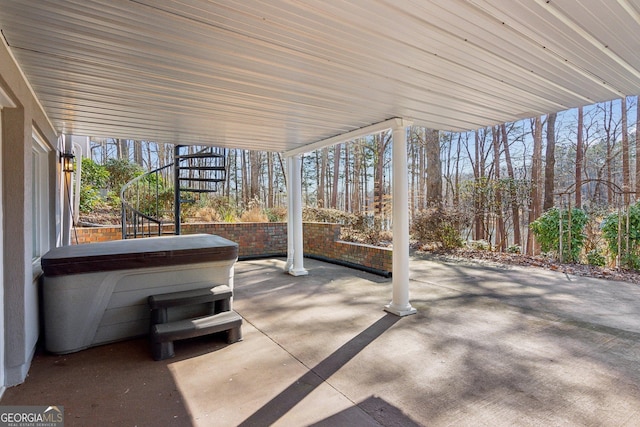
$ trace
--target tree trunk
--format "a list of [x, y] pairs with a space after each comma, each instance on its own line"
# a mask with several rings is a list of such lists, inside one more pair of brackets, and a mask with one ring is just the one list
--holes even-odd
[[247, 160], [247, 150], [242, 150], [241, 166], [242, 170], [242, 184], [241, 188], [242, 194], [242, 200], [245, 208], [248, 204], [250, 196], [249, 186], [248, 173], [249, 164]]
[[348, 212], [353, 212], [352, 209], [350, 194], [350, 189], [352, 181], [352, 177], [350, 175], [350, 152], [349, 148], [353, 145], [349, 143], [346, 143], [344, 149], [345, 154], [344, 169], [344, 210]]
[[582, 172], [584, 160], [583, 161], [584, 151], [583, 131], [584, 123], [584, 119], [583, 108], [579, 106], [578, 111], [577, 136], [576, 149], [575, 179], [575, 205], [578, 209], [582, 207]]
[[[608, 106], [609, 110], [607, 112], [607, 107], [604, 108], [605, 117], [604, 118], [604, 124], [606, 139], [606, 153], [607, 153], [605, 162], [606, 168], [606, 180], [609, 182], [613, 182], [613, 163], [614, 155], [613, 146], [615, 143], [615, 139], [612, 134], [612, 121], [613, 112], [612, 107], [613, 103], [609, 101]], [[607, 188], [607, 203], [610, 204], [614, 201], [614, 192], [612, 186], [608, 185]]]
[[635, 183], [636, 199], [640, 199], [640, 96], [636, 96], [636, 108], [637, 112], [636, 119], [635, 146], [636, 154], [635, 175]]
[[440, 208], [442, 205], [442, 175], [441, 154], [441, 150], [439, 138], [439, 131], [434, 129], [426, 129], [425, 132], [427, 171], [427, 207], [431, 207]]
[[133, 143], [134, 157], [134, 162], [140, 166], [144, 168], [144, 165], [142, 147], [143, 141], [135, 141], [134, 139]]
[[460, 204], [460, 200], [459, 198], [460, 194], [459, 190], [460, 168], [460, 160], [462, 135], [460, 133], [458, 136], [457, 152], [455, 164], [454, 189], [453, 203], [456, 208], [458, 208]]
[[352, 212], [357, 213], [361, 211], [361, 201], [360, 197], [361, 189], [360, 181], [361, 177], [361, 168], [362, 146], [362, 141], [357, 141], [353, 146], [353, 165], [351, 197], [351, 204]]
[[332, 209], [337, 209], [337, 200], [339, 180], [340, 164], [341, 150], [342, 144], [338, 144], [334, 147], [333, 178], [331, 198], [331, 202], [330, 205]]
[[381, 218], [384, 201], [384, 157], [385, 147], [383, 133], [374, 135], [375, 147], [376, 152], [374, 158], [375, 158], [374, 189], [375, 210], [377, 215]]
[[556, 143], [555, 134], [555, 124], [557, 116], [556, 112], [547, 116], [547, 141], [545, 157], [545, 166], [544, 195], [543, 212], [553, 207], [554, 203], [555, 166], [555, 147]]
[[249, 200], [258, 199], [260, 193], [259, 192], [260, 188], [259, 184], [260, 170], [261, 172], [260, 161], [260, 154], [258, 151], [252, 150], [249, 152], [250, 166], [250, 189]]
[[274, 176], [273, 157], [273, 153], [268, 152], [266, 153], [267, 159], [267, 184], [266, 182], [267, 190], [267, 197], [266, 204], [267, 208], [274, 208]]
[[[475, 224], [474, 231], [474, 240], [482, 240], [485, 236], [482, 214], [482, 203], [480, 195], [476, 194], [474, 198], [475, 205], [474, 210], [474, 220]], [[476, 130], [474, 134], [475, 138], [474, 157], [475, 157], [474, 168], [474, 177], [477, 183], [479, 182], [481, 177], [480, 158], [480, 144], [479, 131]]]
[[504, 218], [502, 212], [502, 196], [500, 188], [500, 140], [498, 126], [492, 129], [492, 139], [494, 158], [494, 177], [496, 184], [495, 202], [496, 222], [495, 247], [501, 252], [505, 252], [507, 244], [506, 240]]
[[321, 207], [326, 208], [328, 204], [327, 202], [328, 198], [329, 188], [329, 179], [328, 156], [329, 150], [327, 146], [321, 150], [321, 185], [323, 189], [321, 203], [322, 203]]
[[418, 152], [418, 187], [417, 196], [419, 209], [423, 211], [427, 206], [426, 198], [427, 194], [427, 155], [425, 147], [427, 138], [425, 134], [426, 129], [421, 128], [420, 135], [420, 142]]
[[622, 160], [623, 180], [624, 200], [625, 205], [630, 205], [630, 193], [631, 189], [630, 180], [630, 161], [629, 144], [627, 118], [627, 108], [626, 97], [622, 97], [621, 101], [622, 137]]
[[[534, 142], [531, 171], [531, 200], [529, 212], [529, 225], [541, 215], [541, 191], [542, 186], [541, 179], [542, 133], [542, 121], [540, 115], [534, 119], [533, 140]], [[534, 255], [539, 253], [538, 244], [534, 242], [533, 233], [529, 227], [527, 243], [527, 254]]]
[[520, 226], [520, 215], [517, 197], [517, 191], [515, 187], [515, 175], [511, 157], [507, 131], [504, 123], [501, 126], [502, 139], [504, 148], [506, 167], [507, 165], [507, 172], [511, 182], [510, 189], [510, 198], [511, 205], [514, 236], [514, 244], [520, 246], [521, 246], [522, 242]]

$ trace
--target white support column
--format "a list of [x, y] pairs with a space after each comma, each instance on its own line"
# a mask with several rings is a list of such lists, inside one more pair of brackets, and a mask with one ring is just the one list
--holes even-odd
[[287, 259], [285, 267], [285, 272], [289, 272], [293, 268], [294, 241], [293, 236], [294, 234], [292, 225], [293, 211], [292, 196], [293, 192], [291, 179], [293, 167], [293, 157], [286, 157], [285, 162], [287, 181], [287, 253]]
[[404, 316], [416, 313], [416, 309], [412, 307], [409, 301], [409, 222], [408, 189], [407, 148], [406, 128], [407, 123], [397, 118], [392, 129], [393, 134], [392, 159], [393, 172], [392, 181], [393, 247], [393, 265], [392, 280], [393, 290], [391, 303], [385, 306], [385, 311], [400, 316]]
[[289, 234], [287, 239], [292, 239], [292, 243], [290, 243], [289, 250], [293, 249], [293, 262], [288, 271], [290, 275], [297, 276], [307, 275], [308, 271], [304, 269], [303, 252], [303, 234], [302, 211], [302, 196], [301, 173], [302, 163], [299, 155], [288, 157], [289, 172], [288, 183], [290, 191], [288, 198], [289, 207], [288, 228]]

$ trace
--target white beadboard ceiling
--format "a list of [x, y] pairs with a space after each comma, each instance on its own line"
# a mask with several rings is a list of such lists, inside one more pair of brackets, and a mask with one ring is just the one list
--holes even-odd
[[441, 130], [467, 130], [640, 93], [640, 0], [226, 0], [0, 0], [0, 29], [10, 49], [59, 133], [116, 137], [275, 151], [299, 150], [302, 146], [396, 117]]

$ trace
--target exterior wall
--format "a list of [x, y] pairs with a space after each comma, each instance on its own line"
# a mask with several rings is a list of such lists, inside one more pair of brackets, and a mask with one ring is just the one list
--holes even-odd
[[[392, 253], [390, 249], [348, 242], [339, 241], [340, 225], [323, 223], [304, 223], [304, 255], [319, 257], [324, 259], [353, 264], [389, 273], [392, 271]], [[254, 257], [286, 255], [287, 251], [287, 223], [198, 223], [196, 224], [182, 224], [182, 234], [208, 233], [218, 235], [239, 244], [239, 257]], [[121, 236], [121, 230], [119, 226], [113, 227], [93, 227], [77, 228], [72, 241], [80, 244], [114, 240], [119, 240]], [[165, 232], [172, 230], [173, 226], [165, 228]]]
[[[56, 212], [57, 183], [56, 178], [56, 134], [4, 43], [0, 43], [0, 86], [15, 107], [7, 107], [2, 109], [2, 170], [3, 254], [4, 328], [3, 333], [5, 349], [4, 362], [5, 385], [13, 385], [24, 381], [33, 356], [38, 335], [38, 282], [40, 271], [36, 263], [32, 262], [32, 226], [31, 177], [32, 135], [35, 130], [51, 149], [48, 160], [49, 170], [44, 172], [49, 175], [49, 212]], [[52, 214], [48, 223], [50, 246], [55, 246], [56, 216]]]

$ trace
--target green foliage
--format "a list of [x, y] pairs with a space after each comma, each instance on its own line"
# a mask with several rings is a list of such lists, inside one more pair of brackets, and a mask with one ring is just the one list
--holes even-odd
[[276, 207], [270, 208], [265, 210], [265, 214], [266, 214], [270, 222], [283, 222], [287, 221], [287, 207]]
[[512, 245], [507, 248], [507, 253], [518, 254], [522, 253], [522, 249], [520, 245]]
[[606, 265], [606, 260], [604, 256], [597, 250], [596, 249], [589, 251], [587, 254], [587, 262], [589, 265], [601, 267]]
[[411, 232], [414, 238], [421, 244], [434, 244], [445, 249], [452, 249], [462, 246], [462, 240], [460, 230], [465, 221], [465, 217], [459, 212], [451, 210], [439, 209], [432, 208], [416, 214], [412, 223]]
[[82, 158], [81, 186], [80, 191], [80, 212], [86, 213], [90, 212], [100, 204], [104, 202], [104, 200], [100, 193], [100, 190], [106, 187], [109, 177], [109, 173], [104, 166], [99, 165], [90, 159], [88, 158]]
[[[526, 206], [530, 195], [531, 185], [530, 181], [505, 178], [498, 180], [483, 177], [465, 181], [460, 184], [460, 196], [463, 203], [467, 206], [468, 212], [472, 215], [480, 215], [488, 213], [495, 213], [511, 209], [512, 206]], [[498, 193], [501, 194], [501, 204], [498, 203], [498, 198], [496, 197]]]
[[108, 182], [108, 188], [113, 191], [119, 193], [122, 187], [128, 182], [144, 173], [144, 169], [136, 163], [121, 159], [109, 159], [104, 166], [109, 173]]
[[[566, 262], [578, 262], [580, 258], [580, 254], [584, 245], [585, 237], [584, 229], [588, 221], [588, 216], [582, 209], [574, 208], [571, 211], [571, 221], [569, 221], [569, 210], [562, 210], [562, 255], [561, 259]], [[559, 227], [561, 214], [558, 208], [552, 208], [547, 211], [535, 221], [529, 225], [541, 247], [543, 252], [559, 254], [560, 240], [560, 231]]]
[[359, 218], [354, 214], [339, 210], [333, 209], [308, 207], [303, 207], [302, 217], [303, 215], [303, 221], [310, 222], [316, 222], [335, 223], [350, 227], [356, 224], [356, 222], [360, 221], [364, 224], [367, 220], [363, 218]]
[[492, 248], [487, 240], [472, 240], [468, 242], [468, 246], [472, 249], [482, 251], [488, 251]]
[[[239, 214], [234, 203], [227, 197], [215, 196], [211, 196], [202, 199], [198, 205], [182, 210], [187, 211], [190, 216], [215, 218], [216, 221], [220, 221], [228, 223], [234, 223], [238, 221]], [[205, 215], [197, 212], [202, 211], [214, 211]]]
[[[621, 266], [636, 270], [640, 269], [640, 201], [634, 205], [629, 206], [628, 210], [620, 216], [616, 213], [610, 215], [603, 220], [602, 232], [607, 244], [609, 250], [613, 257], [616, 257], [619, 253]], [[617, 232], [620, 228], [621, 232]]]
[[107, 169], [103, 166], [96, 163], [89, 158], [84, 157], [86, 158], [82, 158], [82, 162], [81, 183], [84, 185], [90, 185], [95, 188], [105, 188], [108, 182], [109, 177], [109, 173]]
[[93, 210], [102, 202], [102, 198], [98, 190], [89, 186], [81, 186], [80, 195], [80, 199], [79, 208], [80, 212], [85, 213], [89, 213]]

